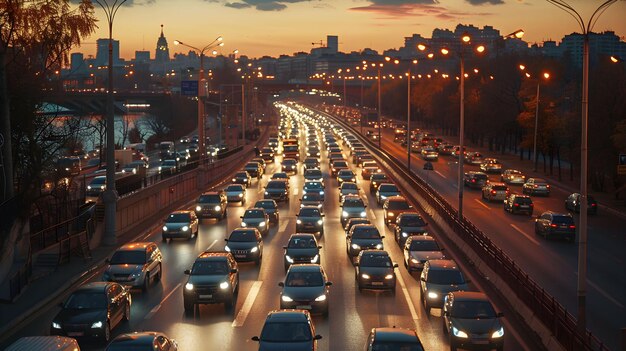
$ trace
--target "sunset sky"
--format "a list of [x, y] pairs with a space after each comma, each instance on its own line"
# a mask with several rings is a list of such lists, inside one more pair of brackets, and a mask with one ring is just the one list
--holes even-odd
[[[402, 47], [405, 37], [417, 33], [429, 38], [434, 28], [453, 28], [460, 23], [478, 26], [491, 25], [505, 34], [521, 28], [526, 32], [524, 40], [533, 43], [551, 39], [558, 41], [566, 34], [581, 31], [574, 18], [545, 0], [128, 0], [118, 12], [114, 22], [114, 38], [120, 40], [121, 57], [133, 59], [135, 50], [149, 50], [153, 59], [161, 23], [172, 54], [189, 50], [173, 44], [174, 40], [180, 40], [198, 47], [205, 46], [219, 35], [224, 37], [225, 46], [220, 49], [225, 55], [238, 48], [241, 55], [253, 57], [272, 56], [310, 50], [313, 42], [325, 41], [327, 35], [339, 35], [339, 51], [348, 52], [371, 48], [379, 51]], [[619, 0], [602, 15], [593, 28], [597, 32], [612, 30], [624, 40], [626, 33], [626, 0]], [[100, 27], [92, 37], [85, 38], [83, 46], [73, 51], [95, 56], [95, 42], [97, 38], [108, 38], [108, 33], [103, 10], [96, 6]], [[603, 0], [568, 0], [586, 21]]]

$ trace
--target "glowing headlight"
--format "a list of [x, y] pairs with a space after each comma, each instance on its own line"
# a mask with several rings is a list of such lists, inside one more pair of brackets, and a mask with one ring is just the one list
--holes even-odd
[[406, 232], [402, 232], [402, 236], [406, 238], [407, 236], [408, 238], [408, 233]]
[[460, 330], [453, 326], [452, 328], [452, 332], [454, 336], [461, 338], [468, 338], [468, 336], [466, 332]]
[[281, 297], [282, 301], [287, 302], [291, 302], [294, 300], [288, 296], [284, 295]]
[[393, 279], [393, 275], [391, 274], [389, 274], [385, 276], [385, 280], [386, 279], [388, 280]]
[[320, 191], [319, 193], [320, 195], [324, 195], [324, 191]]
[[311, 263], [317, 263], [319, 258], [319, 255], [317, 254], [311, 259]]
[[270, 194], [266, 191], [265, 190], [265, 195], [266, 195]]
[[241, 224], [242, 227], [247, 227], [247, 223], [242, 221]]
[[52, 327], [55, 329], [61, 329], [61, 327], [60, 323], [54, 322], [52, 322]]
[[302, 224], [302, 222], [299, 218], [296, 222], [298, 224]]
[[187, 226], [183, 226], [182, 229], [182, 231], [188, 231], [189, 229], [189, 227]]
[[243, 197], [243, 194], [241, 193], [237, 195], [241, 198]]
[[321, 219], [317, 221], [318, 226], [319, 225], [322, 225], [323, 224], [323, 220]]
[[317, 206], [318, 208], [322, 208], [322, 204], [320, 202]]
[[[295, 261], [288, 255], [286, 255], [285, 258], [288, 263], [292, 263]], [[311, 262], [314, 263], [316, 262]]]
[[491, 338], [499, 338], [503, 336], [504, 334], [504, 332], [503, 327], [499, 327], [501, 328], [494, 332], [493, 333], [491, 336]]
[[388, 197], [386, 196], [382, 195], [380, 196], [382, 200], [384, 200]]
[[251, 249], [251, 253], [257, 252], [258, 251], [258, 247], [256, 246]]
[[326, 299], [326, 295], [321, 295], [316, 298], [315, 297], [315, 301], [325, 301]]
[[87, 188], [89, 190], [91, 190], [92, 189], [90, 185], [88, 185]]
[[360, 276], [364, 279], [370, 279], [370, 276], [367, 274], [363, 274]]
[[236, 180], [236, 178], [234, 178], [233, 177], [232, 182], [235, 182]]
[[163, 231], [167, 231], [168, 230], [167, 226], [163, 226], [162, 229]]
[[348, 212], [344, 211], [342, 213], [343, 218], [344, 217], [348, 217], [349, 216]]
[[219, 287], [221, 288], [219, 289], [223, 289], [223, 290], [228, 288], [229, 286], [229, 282], [225, 281], [227, 282], [224, 282], [220, 283]]
[[196, 206], [195, 209], [197, 211], [201, 211], [202, 209], [202, 207], [200, 206]]
[[366, 217], [366, 213], [367, 212], [363, 211], [360, 213], [360, 217], [365, 218]]
[[388, 212], [388, 216], [394, 216], [394, 213], [392, 212]]
[[354, 182], [356, 181], [355, 178], [351, 178], [351, 181]]
[[377, 249], [382, 249], [383, 248], [383, 244], [381, 243], [378, 244], [374, 247]]
[[414, 258], [413, 258], [412, 257], [411, 262], [416, 264], [420, 262], [416, 259]]
[[357, 250], [360, 249], [360, 246], [356, 244], [352, 244], [351, 246], [352, 248]]
[[438, 294], [434, 292], [428, 292], [428, 298], [434, 299], [438, 298]]
[[220, 211], [221, 210], [221, 206], [220, 205], [216, 205], [214, 209], [216, 211]]
[[226, 245], [224, 249], [225, 249], [225, 251], [229, 252], [232, 250]]
[[100, 321], [93, 323], [91, 326], [91, 328], [102, 328], [103, 324], [101, 321]]
[[260, 222], [259, 225], [261, 227], [265, 227], [266, 226], [266, 222], [264, 221], [262, 222]]

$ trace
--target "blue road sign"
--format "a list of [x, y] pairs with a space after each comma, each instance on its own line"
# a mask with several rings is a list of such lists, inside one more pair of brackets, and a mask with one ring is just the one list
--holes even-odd
[[198, 96], [198, 83], [197, 79], [192, 81], [181, 81], [181, 95], [188, 96]]

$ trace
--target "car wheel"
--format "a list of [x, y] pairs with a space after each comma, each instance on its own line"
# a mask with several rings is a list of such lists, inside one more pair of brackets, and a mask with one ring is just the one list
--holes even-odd
[[150, 280], [150, 272], [146, 273], [144, 280], [144, 285], [143, 283], [142, 289], [145, 293], [146, 292], [149, 290]]
[[422, 297], [422, 301], [424, 306], [424, 308], [427, 314], [430, 315], [431, 308], [428, 302], [427, 302], [425, 297]]
[[107, 321], [104, 328], [103, 337], [102, 337], [106, 344], [107, 343], [109, 342], [111, 337], [111, 332], [110, 323], [111, 322]]
[[127, 322], [130, 320], [131, 311], [130, 307], [131, 307], [129, 302], [127, 302], [125, 306], [123, 320]]
[[190, 314], [193, 313], [194, 305], [194, 303], [188, 302], [186, 299], [184, 302], [184, 310], [186, 314]]
[[231, 297], [225, 302], [225, 306], [226, 310], [230, 311], [234, 308], [235, 302], [235, 298], [232, 294]]
[[[442, 322], [442, 326], [443, 334], [446, 335], [448, 334], [448, 331], [447, 326], [445, 322], [445, 319], [443, 318], [441, 318]], [[443, 315], [443, 312], [442, 313]]]
[[160, 281], [162, 276], [162, 265], [163, 264], [159, 263], [158, 268], [158, 272], [155, 277], [155, 281]]
[[166, 243], [167, 243], [167, 238], [163, 236], [162, 237], [162, 241]]

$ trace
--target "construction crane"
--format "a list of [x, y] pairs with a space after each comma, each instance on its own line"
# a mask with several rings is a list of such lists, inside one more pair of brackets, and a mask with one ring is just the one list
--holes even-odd
[[314, 46], [319, 45], [321, 47], [325, 47], [324, 42], [323, 44], [323, 40], [318, 41], [320, 42], [313, 42], [310, 44]]

